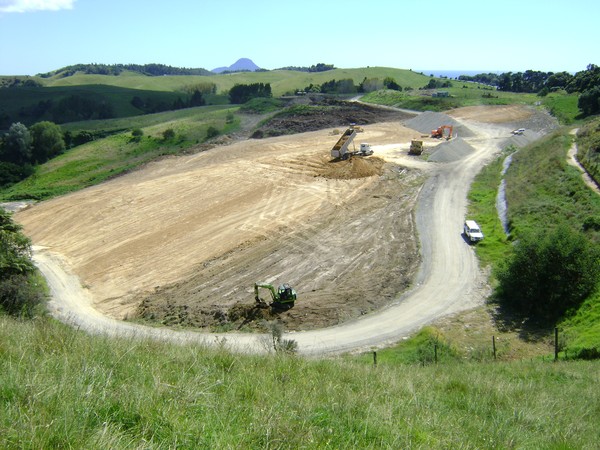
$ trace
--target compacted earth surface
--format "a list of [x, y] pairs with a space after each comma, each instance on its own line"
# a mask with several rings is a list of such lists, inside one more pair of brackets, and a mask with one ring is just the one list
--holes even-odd
[[[65, 270], [75, 275], [87, 293], [93, 308], [108, 317], [175, 326], [194, 327], [207, 331], [262, 330], [266, 321], [278, 320], [289, 331], [305, 331], [342, 324], [393, 304], [402, 293], [413, 287], [422, 263], [415, 208], [426, 181], [449, 165], [476, 153], [477, 143], [490, 139], [510, 139], [510, 129], [532, 122], [538, 113], [522, 106], [465, 108], [446, 114], [425, 113], [420, 115], [390, 111], [369, 107], [369, 116], [362, 121], [353, 104], [350, 114], [342, 114], [326, 128], [261, 139], [243, 139], [194, 154], [164, 159], [132, 173], [91, 188], [31, 206], [15, 214], [38, 249], [54, 256]], [[293, 309], [276, 311], [258, 305], [253, 297], [255, 282], [277, 285], [288, 282], [299, 293]], [[361, 142], [371, 143], [375, 155], [333, 161], [329, 152], [347, 125], [348, 117], [363, 128], [354, 141], [357, 148]], [[447, 142], [429, 138], [429, 131], [446, 122], [454, 123], [457, 137]], [[411, 139], [423, 139], [425, 151], [421, 156], [408, 155]], [[269, 293], [263, 289], [261, 296], [269, 301]], [[287, 126], [278, 119], [276, 129]]]

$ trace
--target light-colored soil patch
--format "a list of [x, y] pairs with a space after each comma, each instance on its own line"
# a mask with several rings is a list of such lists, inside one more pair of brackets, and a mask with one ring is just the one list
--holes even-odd
[[530, 108], [519, 105], [500, 105], [496, 106], [474, 106], [461, 108], [448, 112], [449, 115], [457, 119], [489, 123], [509, 123], [522, 121], [526, 121], [532, 117], [533, 112]]
[[[305, 329], [340, 323], [378, 308], [408, 286], [419, 264], [412, 213], [418, 192], [419, 171], [400, 168], [376, 156], [331, 162], [330, 149], [337, 140], [331, 129], [292, 136], [243, 141], [190, 156], [167, 159], [105, 184], [36, 205], [17, 216], [34, 242], [64, 256], [93, 298], [93, 307], [115, 318], [142, 317], [165, 323], [206, 327], [226, 325], [228, 310], [236, 305], [254, 305], [253, 282], [290, 283], [299, 292], [296, 307], [280, 316], [289, 329]], [[414, 133], [397, 123], [367, 126], [356, 140], [377, 142], [397, 142]]]

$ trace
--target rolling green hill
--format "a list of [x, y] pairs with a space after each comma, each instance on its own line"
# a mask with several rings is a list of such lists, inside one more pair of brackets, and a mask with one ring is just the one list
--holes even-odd
[[292, 93], [312, 85], [320, 85], [331, 80], [352, 79], [356, 86], [365, 79], [393, 77], [401, 87], [419, 88], [427, 84], [429, 77], [406, 70], [376, 67], [359, 69], [339, 69], [323, 72], [305, 72], [286, 70], [234, 73], [205, 76], [179, 75], [165, 76], [149, 76], [127, 70], [117, 75], [103, 75], [76, 73], [66, 77], [59, 75], [47, 78], [35, 77], [26, 78], [29, 82], [14, 86], [10, 83], [14, 77], [4, 77], [0, 81], [0, 86], [12, 86], [0, 88], [0, 130], [7, 130], [12, 123], [20, 122], [28, 126], [36, 122], [47, 120], [60, 124], [73, 121], [96, 119], [127, 117], [148, 113], [176, 109], [189, 100], [191, 91], [198, 85], [214, 85], [216, 93], [203, 94], [206, 104], [228, 104], [227, 92], [236, 84], [269, 83], [274, 97]]
[[131, 72], [123, 72], [120, 76], [100, 75], [89, 75], [77, 74], [71, 77], [42, 79], [38, 80], [46, 86], [73, 86], [95, 84], [101, 84], [133, 89], [138, 89], [175, 92], [183, 90], [186, 86], [201, 82], [210, 82], [216, 84], [218, 93], [226, 92], [236, 84], [267, 83], [271, 84], [273, 95], [278, 96], [304, 88], [311, 84], [321, 84], [329, 80], [352, 79], [357, 85], [365, 78], [378, 78], [393, 77], [401, 87], [411, 87], [415, 89], [426, 85], [429, 80], [428, 76], [407, 70], [381, 67], [338, 69], [322, 72], [305, 72], [285, 70], [279, 70], [259, 72], [244, 72], [207, 76], [173, 76], [151, 77]]

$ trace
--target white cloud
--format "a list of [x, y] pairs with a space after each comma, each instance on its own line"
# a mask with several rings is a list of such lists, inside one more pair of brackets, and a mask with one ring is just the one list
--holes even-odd
[[44, 10], [50, 10], [55, 11], [65, 9], [72, 9], [73, 5], [76, 0], [0, 0], [0, 13], [11, 13], [18, 12], [16, 13], [30, 12]]

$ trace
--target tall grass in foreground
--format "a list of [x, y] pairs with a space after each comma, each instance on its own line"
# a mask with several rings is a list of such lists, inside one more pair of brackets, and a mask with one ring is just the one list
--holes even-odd
[[598, 363], [586, 362], [556, 363], [527, 362], [494, 364], [446, 363], [424, 365], [370, 365], [339, 359], [317, 361], [276, 354], [264, 357], [232, 354], [226, 348], [214, 349], [132, 340], [118, 340], [90, 336], [47, 319], [24, 323], [0, 316], [0, 448], [16, 448], [356, 448], [594, 448], [600, 439], [600, 400]]

